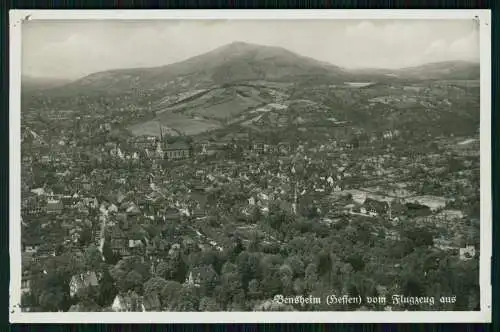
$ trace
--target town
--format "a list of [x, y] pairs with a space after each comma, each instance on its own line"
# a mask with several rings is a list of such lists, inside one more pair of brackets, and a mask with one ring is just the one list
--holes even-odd
[[[217, 130], [197, 136], [170, 136], [160, 127], [158, 136], [128, 136], [109, 118], [85, 120], [85, 114], [66, 122], [60, 111], [55, 115], [60, 127], [38, 125], [43, 121], [27, 111], [23, 120], [22, 155], [22, 179], [23, 311], [159, 311], [332, 310], [331, 306], [279, 306], [271, 301], [276, 294], [319, 294], [326, 289], [367, 296], [398, 294], [431, 295], [461, 294], [456, 304], [436, 304], [442, 310], [473, 310], [478, 306], [479, 208], [479, 138], [444, 136], [428, 141], [413, 140], [399, 129], [346, 138], [332, 136], [322, 141], [303, 139], [280, 140], [251, 130], [234, 132]], [[373, 304], [373, 309], [354, 304], [337, 306], [334, 310], [417, 310], [410, 308]]]

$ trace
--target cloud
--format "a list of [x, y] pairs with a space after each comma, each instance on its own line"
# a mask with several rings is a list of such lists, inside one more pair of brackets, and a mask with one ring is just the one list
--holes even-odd
[[23, 73], [27, 75], [77, 77], [104, 70], [118, 68], [158, 66], [180, 61], [234, 41], [242, 41], [260, 44], [281, 46], [299, 54], [345, 67], [382, 67], [393, 68], [417, 65], [426, 62], [462, 59], [469, 60], [478, 58], [478, 34], [471, 22], [460, 20], [449, 21], [411, 20], [309, 20], [299, 21], [285, 20], [269, 21], [247, 20], [243, 21], [227, 20], [184, 21], [180, 20], [92, 22], [87, 21], [73, 22], [30, 22], [27, 27], [23, 27]]
[[478, 33], [470, 33], [468, 35], [447, 41], [441, 39], [434, 42], [426, 49], [421, 60], [439, 61], [454, 60], [463, 60], [474, 61], [478, 59], [479, 55], [479, 48]]

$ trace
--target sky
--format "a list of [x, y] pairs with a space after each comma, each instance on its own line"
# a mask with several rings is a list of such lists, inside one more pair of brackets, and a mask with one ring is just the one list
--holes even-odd
[[238, 20], [189, 20], [125, 21], [24, 21], [22, 28], [22, 72], [23, 76], [76, 79], [92, 73], [112, 69], [161, 66], [187, 59], [235, 41], [283, 47], [296, 53], [347, 68], [401, 68], [432, 62], [455, 60], [479, 61], [479, 35], [477, 23], [472, 20], [400, 20]]

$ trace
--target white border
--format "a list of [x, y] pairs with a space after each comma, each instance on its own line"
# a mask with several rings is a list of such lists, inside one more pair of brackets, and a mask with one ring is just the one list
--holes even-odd
[[[9, 121], [10, 137], [10, 203], [9, 208], [10, 224], [10, 322], [17, 323], [155, 323], [272, 323], [348, 323], [449, 322], [491, 322], [491, 261], [492, 247], [491, 136], [491, 10], [154, 10], [10, 10], [10, 117]], [[23, 313], [16, 304], [20, 302], [21, 276], [21, 264], [20, 213], [21, 209], [20, 176], [20, 140], [21, 32], [21, 27], [23, 19], [34, 20], [126, 20], [183, 19], [359, 19], [475, 19], [480, 19], [480, 95], [481, 99], [480, 136], [481, 194], [480, 275], [481, 311], [461, 312], [426, 311], [416, 312], [225, 312], [212, 313], [208, 312], [114, 313], [107, 312], [85, 313]]]

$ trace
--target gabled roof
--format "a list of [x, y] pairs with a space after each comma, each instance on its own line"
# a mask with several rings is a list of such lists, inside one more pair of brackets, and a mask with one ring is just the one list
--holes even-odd
[[77, 275], [74, 275], [71, 280], [71, 284], [75, 285], [78, 291], [85, 288], [93, 286], [98, 286], [99, 282], [96, 274], [97, 273], [88, 271], [88, 272]]

